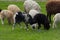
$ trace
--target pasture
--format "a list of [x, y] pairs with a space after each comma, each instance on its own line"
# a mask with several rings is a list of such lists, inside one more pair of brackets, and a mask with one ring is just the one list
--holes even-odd
[[[5, 24], [3, 26], [1, 23], [1, 19], [0, 21], [0, 40], [60, 40], [60, 27], [58, 26], [57, 28], [53, 29], [52, 30], [52, 25], [50, 29], [50, 30], [47, 31], [43, 29], [43, 26], [42, 26], [40, 31], [39, 32], [36, 28], [36, 30], [32, 30], [29, 25], [29, 29], [31, 29], [27, 31], [23, 28], [25, 27], [24, 23], [22, 23], [20, 24], [24, 27], [20, 28], [20, 26], [16, 25], [15, 29], [16, 30], [12, 31], [12, 25], [8, 25], [7, 20], [4, 21]], [[7, 9], [7, 6], [10, 4], [15, 4], [19, 7], [20, 7], [21, 10], [24, 11], [23, 6], [23, 2], [6, 2], [8, 1], [4, 2], [0, 1], [0, 8], [3, 9]], [[46, 14], [46, 7], [45, 9], [46, 2], [38, 2], [42, 9], [43, 10], [41, 10], [43, 14]]]

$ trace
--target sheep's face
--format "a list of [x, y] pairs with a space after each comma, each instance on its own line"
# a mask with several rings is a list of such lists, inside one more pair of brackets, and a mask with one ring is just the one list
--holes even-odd
[[38, 26], [37, 23], [33, 23], [35, 24], [31, 24], [31, 27], [34, 29]]
[[28, 14], [24, 14], [25, 18], [25, 22], [27, 22], [32, 26], [30, 27], [35, 28], [37, 26], [35, 20]]
[[22, 12], [18, 12], [17, 14], [16, 12], [16, 18], [15, 16], [16, 22], [20, 23], [20, 22], [24, 21], [24, 16]]
[[28, 21], [31, 25], [35, 23], [36, 22], [34, 18], [32, 18], [28, 13], [27, 17], [28, 15]]

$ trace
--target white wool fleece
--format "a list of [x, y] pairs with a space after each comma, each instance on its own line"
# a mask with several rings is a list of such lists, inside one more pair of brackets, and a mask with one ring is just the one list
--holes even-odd
[[27, 12], [28, 12], [32, 9], [34, 9], [40, 12], [41, 10], [41, 8], [37, 2], [32, 0], [26, 0], [24, 3], [24, 7]]
[[30, 14], [33, 19], [35, 15], [38, 14], [39, 14], [39, 12], [33, 9], [31, 11], [30, 9], [29, 16]]
[[55, 28], [56, 27], [58, 22], [60, 22], [60, 13], [57, 13], [53, 18], [53, 28]]

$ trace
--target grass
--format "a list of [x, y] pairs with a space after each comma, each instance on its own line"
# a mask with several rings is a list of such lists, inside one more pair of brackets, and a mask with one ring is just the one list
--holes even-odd
[[[23, 27], [21, 28], [17, 26], [16, 26], [14, 31], [12, 31], [12, 25], [8, 25], [7, 21], [6, 20], [4, 21], [5, 23], [3, 26], [1, 23], [1, 19], [0, 21], [0, 40], [60, 40], [60, 27], [58, 27], [54, 29], [52, 29], [52, 25], [50, 29], [50, 30], [47, 31], [41, 28], [41, 30], [39, 32], [36, 28], [36, 30], [29, 29], [31, 30], [27, 31], [24, 29], [25, 24], [24, 26], [23, 22], [22, 25]], [[24, 8], [23, 10], [23, 2], [0, 2], [0, 8], [3, 9], [7, 9], [7, 6], [10, 4], [15, 4], [20, 7], [20, 8], [23, 12]], [[44, 2], [39, 2], [40, 7], [41, 5], [42, 10], [41, 10], [43, 14], [46, 14], [46, 8], [45, 7], [46, 3]]]

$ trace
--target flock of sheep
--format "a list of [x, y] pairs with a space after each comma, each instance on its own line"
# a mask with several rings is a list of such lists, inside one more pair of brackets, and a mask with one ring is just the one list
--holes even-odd
[[[44, 28], [45, 30], [49, 30], [50, 27], [50, 22], [51, 22], [51, 16], [53, 13], [55, 16], [53, 17], [53, 28], [56, 27], [58, 22], [60, 21], [60, 2], [59, 1], [52, 1], [51, 0], [47, 2], [46, 6], [47, 16], [43, 14], [42, 14], [40, 5], [36, 1], [33, 0], [27, 0], [24, 2], [24, 12], [21, 11], [21, 9], [19, 7], [13, 4], [12, 4], [7, 7], [7, 10], [2, 10], [0, 9], [0, 19], [1, 19], [2, 24], [4, 24], [4, 19], [7, 18], [9, 24], [13, 24], [13, 26], [12, 26], [12, 30], [14, 30], [16, 24], [19, 24], [20, 25], [21, 22], [24, 22], [26, 26], [27, 31], [29, 27], [28, 26], [29, 23], [34, 30], [38, 23], [38, 29], [40, 29], [42, 23], [44, 25]], [[56, 14], [56, 15], [55, 14]]]

